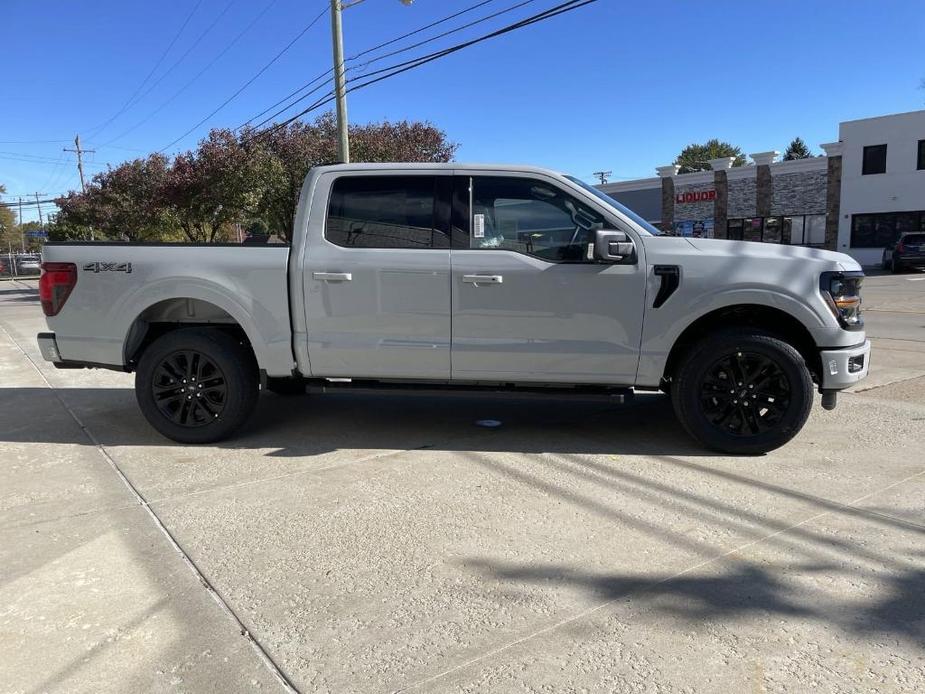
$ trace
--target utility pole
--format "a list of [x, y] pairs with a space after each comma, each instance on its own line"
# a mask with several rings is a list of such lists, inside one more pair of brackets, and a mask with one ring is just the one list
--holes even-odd
[[95, 153], [95, 150], [86, 150], [81, 148], [79, 134], [75, 136], [75, 149], [63, 148], [63, 151], [76, 153], [77, 157], [78, 169], [82, 190], [85, 194], [85, 181], [82, 162], [82, 153]]
[[19, 213], [19, 225], [21, 236], [21, 247], [23, 252], [25, 252], [25, 245], [23, 224], [22, 211], [22, 196], [18, 197]]
[[332, 45], [333, 49], [333, 64], [336, 100], [336, 115], [338, 138], [338, 159], [344, 163], [349, 163], [350, 159], [347, 108], [346, 101], [342, 27], [342, 4], [340, 0], [331, 0]]
[[39, 199], [41, 195], [45, 195], [45, 193], [36, 192], [34, 193], [36, 200], [37, 206], [40, 224], [40, 229], [44, 231], [44, 223], [43, 219], [40, 199]]
[[612, 171], [597, 171], [599, 172], [594, 172], [594, 176], [599, 178], [602, 185], [607, 183], [607, 178], [612, 175]]
[[[331, 0], [331, 12], [334, 83], [335, 85], [336, 116], [338, 139], [338, 157], [341, 162], [350, 163], [350, 157], [345, 79], [345, 72], [343, 52], [342, 10], [359, 4], [365, 0], [353, 0], [349, 3], [342, 0]], [[404, 6], [410, 6], [414, 0], [400, 0]]]

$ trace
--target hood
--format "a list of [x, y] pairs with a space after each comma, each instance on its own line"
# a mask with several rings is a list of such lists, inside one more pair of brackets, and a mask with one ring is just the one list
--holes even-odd
[[705, 254], [725, 258], [753, 259], [810, 261], [845, 271], [858, 271], [862, 268], [853, 258], [845, 254], [818, 248], [770, 243], [716, 239], [665, 237], [649, 237], [657, 243], [646, 243], [647, 250], [650, 246], [657, 251], [659, 239], [678, 241], [684, 241], [691, 247]]

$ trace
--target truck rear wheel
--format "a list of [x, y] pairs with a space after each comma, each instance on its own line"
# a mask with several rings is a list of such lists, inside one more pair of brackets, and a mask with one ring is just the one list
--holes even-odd
[[672, 401], [678, 418], [689, 434], [709, 448], [733, 454], [761, 454], [782, 446], [795, 436], [806, 422], [813, 399], [813, 384], [805, 361], [796, 349], [778, 338], [760, 331], [739, 329], [725, 331], [696, 343], [689, 351], [672, 381]]
[[253, 412], [258, 397], [259, 385], [257, 368], [252, 352], [234, 337], [218, 329], [189, 328], [170, 332], [159, 338], [146, 349], [138, 365], [135, 382], [136, 397], [143, 414], [154, 428], [168, 438], [183, 443], [208, 443], [222, 440], [239, 431]]

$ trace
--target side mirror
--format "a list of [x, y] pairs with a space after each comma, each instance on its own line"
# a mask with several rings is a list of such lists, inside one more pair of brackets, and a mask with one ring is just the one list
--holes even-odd
[[630, 240], [625, 232], [613, 230], [602, 229], [595, 231], [593, 256], [595, 260], [606, 262], [618, 262], [632, 256], [635, 251], [634, 243]]

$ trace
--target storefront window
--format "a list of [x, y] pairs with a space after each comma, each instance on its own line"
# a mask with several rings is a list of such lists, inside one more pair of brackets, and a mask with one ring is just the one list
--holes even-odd
[[818, 214], [816, 215], [802, 215], [781, 217], [777, 216], [764, 218], [758, 217], [739, 219], [728, 219], [727, 224], [727, 238], [733, 240], [759, 241], [793, 245], [825, 246], [825, 237], [826, 215]]
[[852, 216], [851, 239], [852, 248], [883, 247], [893, 244], [901, 232], [925, 230], [925, 211], [912, 211], [908, 212], [867, 214], [860, 214]]
[[826, 238], [826, 215], [806, 215], [805, 220], [804, 245], [824, 246]]
[[789, 243], [793, 245], [800, 245], [804, 243], [804, 216], [797, 216], [795, 217], [784, 217], [784, 236], [786, 241], [788, 227], [789, 229]]
[[743, 220], [743, 240], [748, 241], [761, 241], [762, 237], [762, 226], [763, 218], [757, 217], [755, 218], [747, 218]]
[[743, 240], [743, 219], [733, 219], [727, 221], [727, 238], [731, 240]]
[[762, 240], [769, 243], [780, 243], [782, 236], [782, 226], [780, 217], [769, 217], [764, 219], [764, 230]]

